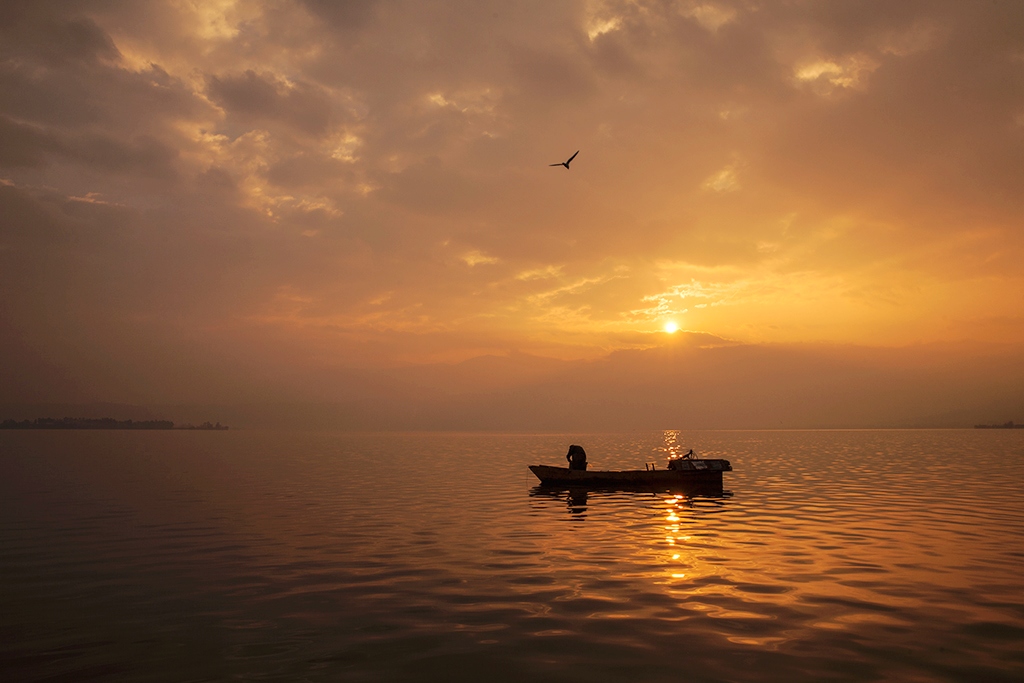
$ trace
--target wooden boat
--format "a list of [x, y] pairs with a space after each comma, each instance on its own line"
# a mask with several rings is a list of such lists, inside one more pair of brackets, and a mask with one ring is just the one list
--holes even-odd
[[542, 465], [532, 465], [528, 467], [540, 480], [543, 486], [634, 487], [665, 487], [699, 485], [712, 485], [721, 486], [723, 472], [732, 471], [730, 461], [721, 459], [674, 458], [669, 460], [668, 468], [659, 470], [652, 467], [644, 470], [588, 470]]

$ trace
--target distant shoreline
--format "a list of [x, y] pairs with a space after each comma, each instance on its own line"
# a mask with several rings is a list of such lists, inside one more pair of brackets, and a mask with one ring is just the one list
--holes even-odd
[[8, 419], [0, 423], [0, 429], [37, 429], [110, 430], [197, 430], [220, 431], [229, 429], [229, 427], [218, 422], [214, 424], [206, 421], [200, 425], [185, 424], [176, 426], [173, 421], [165, 420], [116, 420], [112, 418], [65, 418], [39, 418], [19, 421]]
[[1024, 429], [1024, 424], [1016, 424], [1012, 421], [1002, 424], [993, 424], [989, 425], [983, 424], [979, 424], [974, 426], [975, 429]]

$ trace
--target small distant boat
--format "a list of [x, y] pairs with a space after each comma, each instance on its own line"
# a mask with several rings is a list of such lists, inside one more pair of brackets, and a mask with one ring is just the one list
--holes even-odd
[[653, 465], [644, 470], [589, 470], [543, 465], [532, 465], [528, 467], [540, 480], [542, 485], [555, 486], [626, 487], [630, 488], [705, 485], [721, 486], [723, 472], [732, 471], [730, 461], [723, 459], [706, 459], [687, 457], [678, 457], [669, 459], [668, 468], [658, 470]]

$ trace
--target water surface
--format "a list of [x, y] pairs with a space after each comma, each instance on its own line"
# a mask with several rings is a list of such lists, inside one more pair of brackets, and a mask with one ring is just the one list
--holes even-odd
[[[911, 431], [666, 432], [613, 435], [370, 435], [250, 432], [0, 432], [0, 670], [5, 680], [198, 681], [227, 679], [337, 681], [452, 680], [533, 681], [1021, 681], [1024, 668], [1024, 433], [1011, 431]], [[570, 442], [585, 445], [592, 467], [639, 468], [681, 447], [733, 461], [720, 497], [607, 491], [583, 493], [540, 489], [526, 464], [560, 464]]]

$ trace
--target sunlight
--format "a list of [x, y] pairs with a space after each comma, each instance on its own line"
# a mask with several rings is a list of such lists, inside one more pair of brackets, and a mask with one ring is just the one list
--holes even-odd
[[674, 334], [679, 329], [677, 324], [673, 321], [669, 321], [664, 324], [663, 330], [668, 334]]

